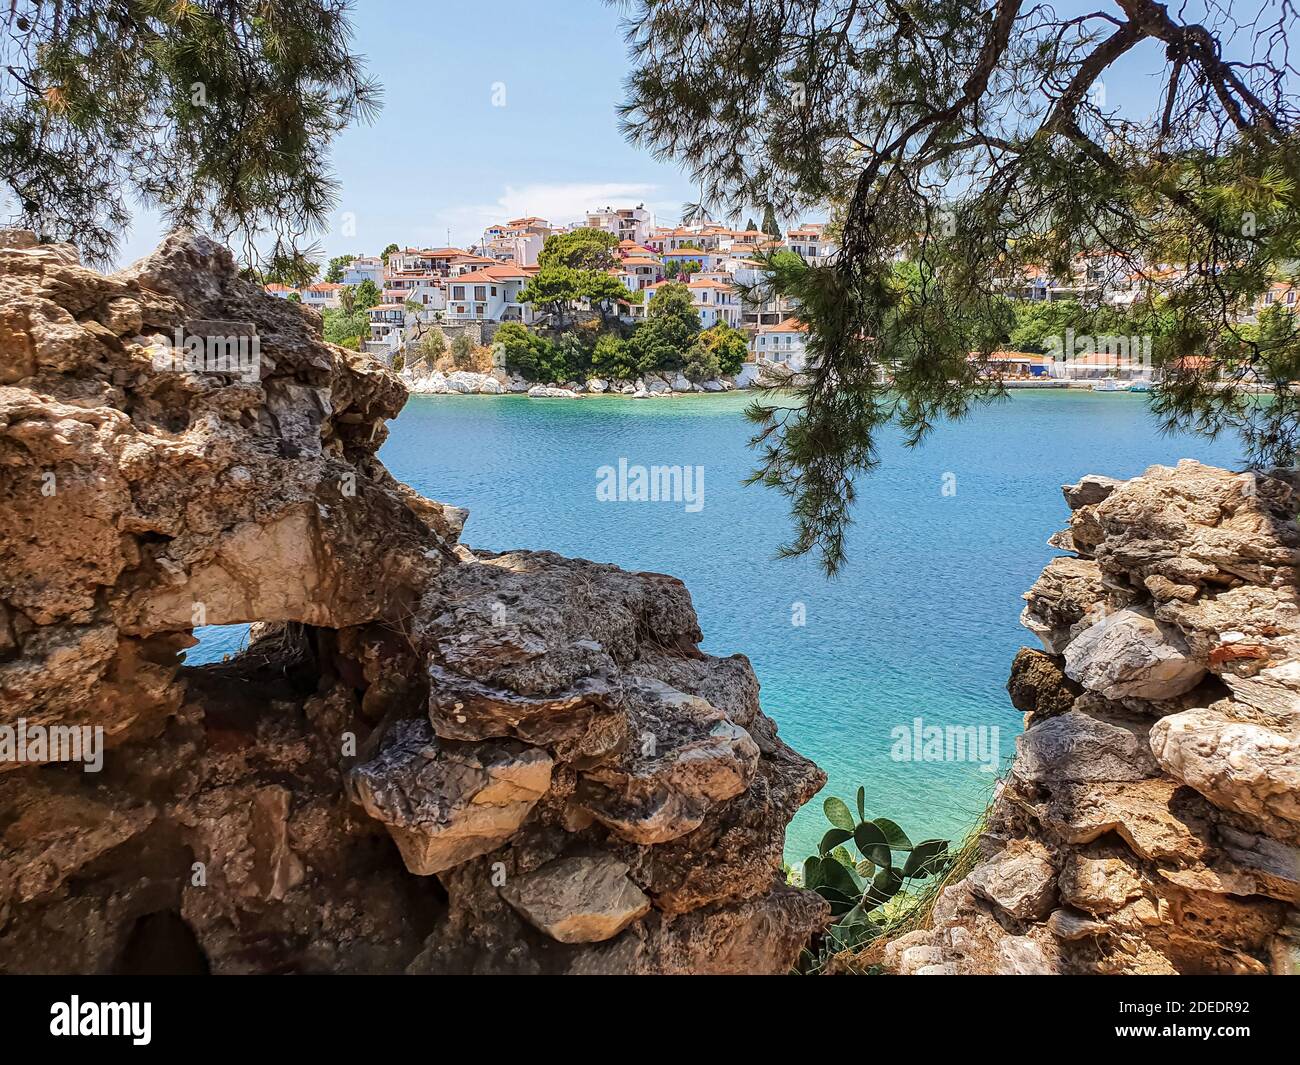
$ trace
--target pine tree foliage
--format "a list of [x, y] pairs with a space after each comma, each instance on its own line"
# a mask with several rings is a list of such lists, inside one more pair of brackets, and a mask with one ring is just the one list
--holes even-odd
[[246, 263], [263, 265], [265, 274], [294, 280], [315, 250], [307, 239], [324, 229], [339, 192], [327, 158], [331, 142], [344, 127], [376, 115], [381, 94], [350, 49], [349, 0], [12, 0], [0, 36], [0, 177], [11, 196], [11, 223], [34, 229], [44, 238], [75, 241], [87, 261], [99, 265], [112, 261], [134, 200], [157, 209], [170, 227], [199, 227], [242, 250]]
[[[1179, 7], [1148, 0], [1103, 0], [1074, 14], [1019, 0], [804, 0], [638, 0], [627, 5], [627, 35], [633, 62], [621, 118], [633, 142], [686, 164], [710, 207], [732, 216], [757, 203], [786, 219], [829, 204], [842, 253], [830, 265], [778, 264], [770, 285], [799, 302], [814, 366], [794, 408], [763, 404], [751, 407], [760, 459], [756, 479], [790, 496], [796, 530], [788, 552], [817, 552], [832, 573], [843, 562], [856, 476], [877, 466], [879, 430], [894, 422], [914, 445], [942, 418], [958, 418], [1002, 389], [985, 362], [1013, 327], [1006, 299], [1037, 266], [1067, 278], [1081, 254], [1118, 277], [1138, 276], [1146, 306], [1166, 323], [1153, 410], [1165, 428], [1240, 433], [1253, 463], [1294, 462], [1300, 439], [1300, 398], [1288, 385], [1300, 375], [1296, 328], [1253, 330], [1244, 325], [1269, 284], [1290, 278], [1300, 257], [1297, 73], [1289, 48], [1298, 23], [1290, 0], [1203, 1]], [[1158, 75], [1146, 100], [1106, 98], [1107, 79], [1120, 62], [1149, 63]], [[1263, 398], [1244, 386], [1249, 380], [1272, 390]]]

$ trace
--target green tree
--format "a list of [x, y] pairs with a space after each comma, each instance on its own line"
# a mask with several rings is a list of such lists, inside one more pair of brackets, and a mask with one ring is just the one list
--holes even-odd
[[347, 314], [352, 314], [356, 308], [355, 307], [356, 290], [354, 286], [349, 285], [345, 285], [341, 287], [339, 294], [341, 310]]
[[302, 301], [302, 297], [298, 291], [291, 291], [287, 297], [287, 301], [301, 303]]
[[[732, 327], [724, 321], [719, 321], [709, 328], [699, 333], [693, 347], [713, 360], [708, 365], [716, 366], [716, 370], [709, 376], [715, 377], [720, 374], [733, 376], [739, 372], [748, 355], [748, 347], [745, 334], [741, 331]], [[690, 378], [690, 369], [685, 373]]]
[[425, 306], [416, 300], [409, 298], [404, 301], [404, 308], [407, 314], [420, 314], [426, 310]]
[[782, 234], [775, 213], [774, 207], [769, 202], [764, 209], [764, 216], [761, 231], [767, 234], [774, 239], [780, 240]]
[[538, 259], [539, 268], [564, 267], [587, 271], [605, 271], [617, 264], [616, 250], [619, 239], [613, 234], [603, 230], [589, 227], [582, 227], [563, 234], [553, 234], [547, 237]]
[[0, 65], [0, 177], [16, 202], [16, 222], [47, 238], [75, 242], [88, 263], [109, 263], [130, 223], [129, 205], [133, 200], [156, 205], [168, 227], [198, 227], [241, 249], [248, 265], [267, 265], [288, 283], [302, 283], [311, 250], [302, 239], [324, 229], [336, 201], [337, 185], [328, 166], [328, 148], [344, 127], [377, 114], [380, 96], [350, 48], [349, 4], [326, 0], [270, 6], [260, 0], [193, 0], [182, 5], [143, 0], [37, 2], [25, 0], [10, 5]]
[[450, 346], [450, 353], [454, 364], [458, 369], [467, 370], [473, 367], [474, 344], [467, 332], [460, 332], [452, 340]]
[[339, 309], [326, 309], [323, 313], [323, 336], [326, 341], [358, 350], [361, 338], [368, 338], [370, 334], [370, 316], [363, 311], [359, 311], [348, 314]]
[[758, 226], [752, 216], [747, 219], [745, 228], [747, 232], [754, 232], [758, 231]]
[[381, 257], [384, 264], [386, 267], [390, 257], [393, 253], [397, 253], [401, 250], [396, 243], [391, 243], [382, 250]]
[[323, 281], [330, 283], [339, 283], [343, 279], [347, 266], [355, 260], [356, 256], [351, 254], [346, 254], [333, 257], [329, 260]]
[[720, 376], [721, 372], [720, 364], [716, 355], [712, 350], [697, 343], [690, 350], [682, 371], [689, 380], [696, 383], [714, 379]]
[[[816, 5], [721, 5], [712, 0], [633, 0], [628, 18], [633, 67], [621, 116], [635, 143], [685, 164], [706, 202], [733, 210], [764, 203], [764, 230], [816, 203], [829, 203], [841, 246], [834, 263], [781, 273], [774, 290], [799, 302], [811, 367], [795, 408], [762, 403], [750, 407], [760, 461], [755, 479], [787, 495], [796, 521], [789, 553], [818, 552], [829, 572], [841, 565], [857, 475], [877, 466], [879, 433], [892, 422], [908, 444], [919, 444], [940, 419], [960, 417], [1003, 390], [985, 360], [1009, 329], [1005, 295], [1037, 266], [1066, 279], [1083, 253], [1107, 252], [1119, 272], [1146, 276], [1150, 306], [1173, 321], [1159, 355], [1167, 369], [1151, 396], [1151, 408], [1166, 430], [1239, 431], [1253, 463], [1294, 462], [1300, 442], [1300, 394], [1275, 386], [1265, 401], [1218, 385], [1222, 367], [1268, 368], [1269, 352], [1226, 337], [1271, 281], [1290, 274], [1300, 240], [1297, 74], [1285, 54], [1290, 8], [1227, 17], [1212, 6], [1208, 26], [1188, 20], [1186, 10], [1146, 0], [1105, 0], [1084, 15], [1011, 0], [827, 0]], [[1101, 87], [1120, 63], [1136, 64], [1159, 78], [1148, 115], [1106, 104]], [[711, 31], [730, 14], [746, 20], [757, 49]], [[901, 284], [894, 268], [900, 253], [917, 265], [917, 285]], [[1181, 369], [1183, 355], [1207, 355], [1207, 370]], [[1178, 266], [1172, 281], [1150, 265]]]
[[447, 349], [447, 343], [445, 334], [441, 328], [435, 326], [424, 333], [420, 341], [419, 350], [421, 359], [430, 370], [434, 369], [438, 360], [444, 355]]
[[543, 308], [555, 314], [558, 324], [563, 327], [566, 312], [582, 295], [583, 276], [579, 270], [567, 266], [551, 265], [540, 268], [521, 290], [518, 298], [520, 302]]
[[629, 348], [628, 342], [614, 332], [602, 333], [594, 345], [591, 362], [593, 373], [599, 376], [618, 379], [627, 379], [635, 377], [639, 370]]
[[1083, 310], [1077, 300], [1032, 301], [1019, 301], [1013, 306], [1014, 323], [1009, 339], [1012, 350], [1025, 352], [1044, 353], [1048, 350], [1050, 337], [1063, 337], [1067, 328], [1072, 328], [1078, 333], [1086, 333]]
[[519, 375], [528, 381], [548, 382], [563, 376], [555, 372], [554, 345], [544, 337], [531, 332], [519, 322], [506, 322], [501, 325], [494, 337], [494, 343], [501, 345], [506, 371]]
[[629, 353], [639, 372], [661, 369], [676, 369], [682, 366], [700, 329], [699, 314], [693, 303], [690, 290], [681, 282], [668, 282], [658, 288], [647, 306], [646, 319], [638, 325], [629, 341]]
[[625, 301], [629, 303], [640, 303], [644, 298], [641, 292], [633, 292], [617, 277], [604, 272], [590, 271], [580, 271], [580, 295], [599, 311], [602, 321], [607, 321], [609, 312], [616, 309], [619, 301]]
[[368, 278], [357, 285], [353, 300], [354, 307], [359, 311], [366, 311], [382, 303], [382, 295], [373, 281]]

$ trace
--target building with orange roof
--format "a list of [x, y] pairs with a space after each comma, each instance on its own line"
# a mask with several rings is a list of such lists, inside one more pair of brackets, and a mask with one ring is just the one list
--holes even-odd
[[304, 305], [310, 306], [320, 310], [338, 308], [341, 304], [341, 291], [343, 286], [337, 283], [319, 282], [307, 286], [298, 291]]
[[732, 284], [714, 277], [694, 277], [686, 284], [699, 313], [702, 327], [707, 329], [721, 321], [737, 329], [741, 323], [740, 297]]
[[1255, 306], [1256, 313], [1273, 306], [1283, 306], [1294, 311], [1297, 304], [1297, 290], [1294, 283], [1286, 281], [1276, 281], [1271, 284], [1267, 290], [1258, 297]]
[[519, 294], [535, 271], [516, 264], [495, 263], [489, 260], [489, 264], [453, 276], [447, 283], [447, 302], [445, 314], [448, 321], [518, 321], [530, 324], [534, 319], [533, 307], [519, 302]]
[[807, 323], [792, 317], [773, 325], [761, 325], [750, 339], [750, 353], [757, 364], [769, 363], [794, 373], [803, 372], [807, 366], [806, 344], [808, 331]]

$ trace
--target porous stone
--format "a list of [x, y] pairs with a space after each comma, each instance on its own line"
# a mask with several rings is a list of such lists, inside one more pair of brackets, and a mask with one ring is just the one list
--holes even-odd
[[611, 939], [651, 910], [649, 898], [627, 877], [628, 867], [610, 855], [558, 859], [508, 882], [501, 890], [506, 901], [532, 925], [560, 943], [593, 943]]

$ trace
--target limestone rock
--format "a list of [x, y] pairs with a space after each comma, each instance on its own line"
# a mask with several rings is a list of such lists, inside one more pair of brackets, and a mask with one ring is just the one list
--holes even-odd
[[1096, 920], [1068, 908], [1061, 908], [1052, 912], [1047, 923], [1051, 932], [1060, 939], [1072, 941], [1108, 933], [1108, 927], [1104, 922]]
[[1011, 917], [1020, 920], [1031, 920], [1044, 918], [1052, 907], [1055, 893], [1055, 872], [1042, 847], [1015, 845], [1009, 846], [992, 859], [978, 866], [966, 879], [975, 894], [991, 902]]
[[353, 768], [348, 777], [349, 790], [369, 815], [387, 825], [410, 872], [428, 876], [493, 850], [510, 838], [550, 787], [553, 761], [545, 751], [511, 741], [459, 744], [438, 742], [426, 720], [397, 722], [376, 758]]
[[1221, 702], [1205, 709], [1194, 709], [1159, 719], [1151, 729], [1151, 748], [1159, 764], [1178, 780], [1194, 788], [1217, 806], [1253, 817], [1278, 830], [1294, 834], [1300, 827], [1300, 715], [1278, 722], [1251, 719], [1253, 715], [1232, 712], [1230, 704]]
[[593, 943], [611, 939], [651, 910], [649, 898], [627, 878], [628, 867], [613, 857], [605, 856], [558, 859], [507, 883], [502, 889], [502, 895], [510, 905], [535, 927], [560, 943]]
[[1099, 475], [1091, 474], [1083, 477], [1076, 483], [1062, 486], [1062, 492], [1069, 507], [1072, 511], [1084, 506], [1101, 503], [1112, 494], [1114, 490], [1125, 482], [1121, 480]]
[[[433, 374], [405, 383], [372, 358], [323, 342], [320, 315], [244, 281], [231, 255], [207, 238], [177, 233], [144, 260], [111, 277], [81, 267], [74, 248], [40, 244], [30, 234], [0, 236], [0, 722], [102, 727], [105, 770], [6, 763], [0, 778], [0, 972], [378, 972], [443, 971], [664, 973], [786, 972], [829, 913], [822, 899], [781, 880], [784, 827], [826, 778], [778, 738], [747, 659], [707, 656], [689, 593], [676, 579], [538, 553], [476, 554], [458, 542], [467, 514], [396, 483], [376, 455], [409, 392], [500, 392], [500, 375]], [[197, 626], [253, 622], [247, 649], [202, 668], [180, 664]], [[233, 348], [237, 356], [197, 362], [173, 347], [187, 336]], [[503, 868], [519, 904], [557, 939], [524, 920], [498, 889]], [[585, 863], [582, 877], [562, 875], [569, 861]], [[621, 395], [647, 383], [612, 382]]]
[[1028, 602], [1020, 621], [1038, 637], [1049, 654], [1061, 654], [1074, 636], [1085, 630], [1096, 620], [1104, 597], [1104, 591], [1099, 568], [1095, 562], [1081, 558], [1064, 557], [1051, 560], [1031, 589], [1023, 598]]
[[1150, 700], [1168, 699], [1191, 690], [1205, 674], [1205, 666], [1189, 655], [1186, 642], [1176, 629], [1156, 620], [1144, 610], [1129, 608], [1097, 621], [1074, 639], [1065, 650], [1065, 671], [1067, 676], [1108, 699], [1136, 698]]
[[1149, 749], [1147, 735], [1149, 724], [1137, 718], [1115, 713], [1090, 713], [1078, 708], [1034, 725], [1017, 739], [1017, 752], [1011, 771], [1016, 778], [1024, 781], [1061, 783], [1141, 780], [1158, 774], [1159, 768]]
[[1013, 706], [1024, 712], [1034, 714], [1036, 720], [1040, 721], [1069, 711], [1082, 691], [1082, 687], [1066, 676], [1057, 658], [1029, 648], [1021, 648], [1013, 662], [1007, 689]]
[[[963, 879], [944, 888], [932, 910], [931, 926], [886, 944], [885, 968], [903, 974], [1041, 972], [1150, 974], [1290, 972], [1300, 937], [1300, 825], [1297, 724], [1300, 719], [1300, 595], [1297, 588], [1297, 478], [1294, 471], [1236, 474], [1183, 460], [1176, 468], [1154, 467], [1126, 482], [1090, 477], [1065, 488], [1072, 524], [1052, 545], [1081, 557], [1052, 560], [1028, 595], [1024, 621], [1056, 655], [1021, 649], [1007, 686], [1014, 705], [1029, 715], [1015, 758], [987, 816], [987, 838], [997, 846]], [[1054, 870], [1059, 904], [1044, 919], [1041, 899], [1026, 904], [1019, 871], [1030, 865], [1035, 854]]]
[[1063, 862], [1058, 881], [1062, 900], [1078, 909], [1094, 915], [1114, 912], [1125, 906], [1130, 900], [1140, 897], [1143, 892], [1141, 876], [1132, 858], [1119, 849], [1096, 845], [1071, 853]]

